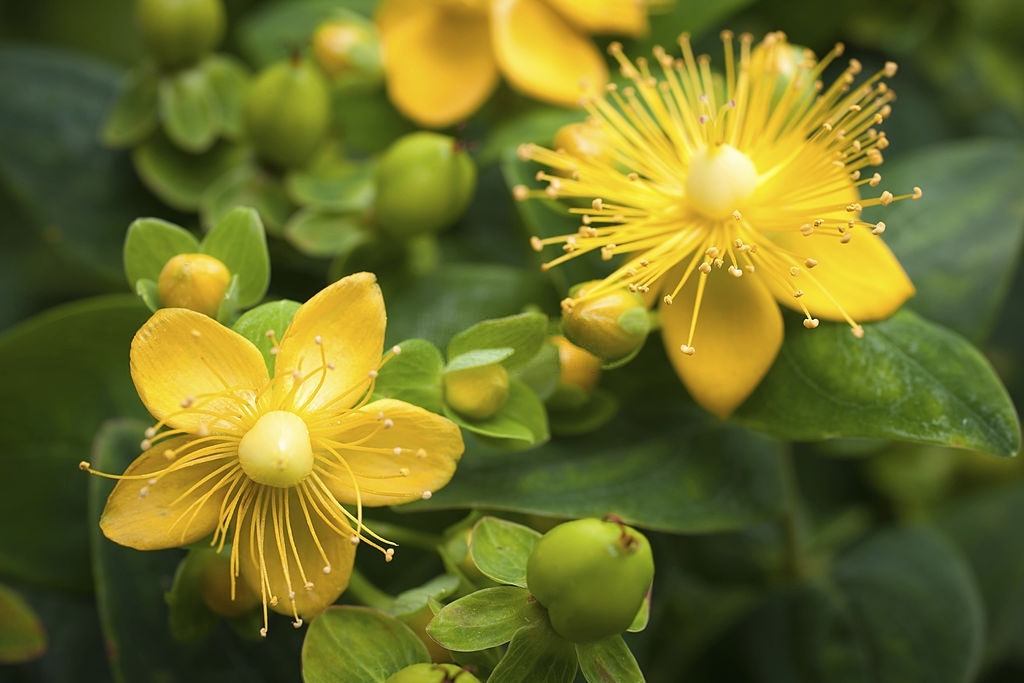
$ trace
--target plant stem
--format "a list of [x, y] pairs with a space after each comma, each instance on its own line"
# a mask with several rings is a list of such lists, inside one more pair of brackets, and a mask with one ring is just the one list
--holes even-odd
[[780, 451], [780, 463], [783, 482], [783, 493], [785, 500], [785, 507], [779, 521], [784, 547], [784, 569], [789, 579], [796, 581], [806, 578], [809, 572], [806, 549], [806, 531], [803, 516], [803, 506], [796, 473], [795, 464], [791, 448], [787, 446]]
[[398, 545], [406, 545], [429, 551], [435, 551], [443, 542], [443, 538], [438, 535], [415, 530], [388, 522], [369, 520], [364, 520], [364, 525], [380, 536]]
[[389, 594], [381, 590], [374, 585], [357, 569], [353, 569], [346, 594], [365, 606], [385, 610], [392, 605], [394, 598]]

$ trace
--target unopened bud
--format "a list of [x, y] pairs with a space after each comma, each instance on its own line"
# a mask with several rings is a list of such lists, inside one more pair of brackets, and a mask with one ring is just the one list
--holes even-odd
[[499, 362], [487, 365], [467, 368], [444, 373], [444, 391], [446, 404], [460, 414], [474, 420], [483, 420], [496, 414], [506, 402], [510, 391], [508, 372]]
[[442, 663], [418, 663], [403, 668], [386, 679], [385, 683], [480, 683], [479, 679], [469, 671], [456, 664]]
[[625, 288], [616, 289], [594, 295], [587, 295], [601, 281], [595, 281], [578, 286], [572, 291], [570, 305], [563, 308], [562, 327], [568, 340], [598, 357], [606, 364], [618, 362], [629, 358], [641, 348], [651, 327], [646, 307], [641, 297]]
[[231, 280], [231, 275], [227, 268], [220, 260], [206, 254], [192, 253], [175, 255], [165, 264], [158, 278], [157, 289], [160, 304], [164, 307], [187, 308], [215, 318]]

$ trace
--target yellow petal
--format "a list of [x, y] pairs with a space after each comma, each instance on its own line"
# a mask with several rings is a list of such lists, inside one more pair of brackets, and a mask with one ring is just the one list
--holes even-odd
[[748, 274], [737, 279], [723, 270], [716, 270], [709, 274], [692, 345], [696, 351], [691, 355], [684, 354], [679, 348], [687, 342], [697, 286], [694, 276], [676, 297], [671, 305], [661, 304], [660, 311], [663, 338], [671, 364], [695, 400], [710, 412], [724, 418], [736, 409], [758, 385], [774, 361], [783, 340], [783, 321], [776, 302], [760, 280]]
[[648, 29], [646, 10], [643, 3], [633, 0], [588, 0], [584, 3], [577, 0], [544, 0], [550, 6], [583, 33], [592, 34], [619, 34], [633, 36], [645, 35]]
[[432, 14], [439, 11], [438, 6], [433, 3], [420, 0], [381, 0], [374, 16], [374, 21], [379, 31], [384, 34], [403, 22], [415, 19], [415, 14]]
[[842, 244], [837, 237], [816, 234], [806, 237], [798, 232], [765, 233], [764, 237], [776, 245], [791, 252], [800, 264], [807, 258], [814, 258], [818, 264], [811, 269], [805, 269], [791, 282], [805, 293], [798, 301], [793, 296], [793, 290], [786, 287], [786, 283], [768, 280], [774, 296], [783, 304], [796, 310], [801, 310], [797, 303], [803, 303], [814, 317], [831, 320], [843, 320], [842, 309], [855, 321], [861, 322], [885, 318], [897, 310], [915, 291], [913, 285], [895, 257], [883, 241], [865, 230], [857, 230], [847, 244]]
[[358, 273], [344, 278], [328, 286], [299, 308], [281, 340], [275, 366], [274, 404], [279, 408], [312, 411], [323, 409], [341, 410], [354, 406], [369, 387], [370, 375], [380, 365], [386, 320], [383, 298], [374, 274]]
[[[354, 534], [346, 525], [340, 534], [315, 513], [308, 498], [306, 502], [311, 527], [300, 503], [297, 489], [278, 489], [264, 487], [261, 500], [256, 501], [243, 519], [235, 540], [237, 548], [241, 578], [259, 595], [263, 594], [261, 577], [266, 578], [266, 599], [272, 610], [291, 616], [295, 613], [306, 619], [313, 617], [335, 601], [347, 587], [352, 570], [356, 548], [350, 540]], [[264, 523], [253, 526], [253, 515]], [[287, 580], [284, 572], [287, 561]], [[277, 597], [276, 605], [270, 597]], [[335, 526], [342, 524], [333, 520]], [[307, 582], [313, 585], [306, 589]], [[331, 568], [325, 573], [325, 566]]]
[[389, 10], [383, 13], [380, 27], [384, 46], [386, 81], [389, 98], [402, 113], [420, 125], [428, 127], [445, 127], [461, 121], [478, 109], [496, 87], [499, 75], [493, 54], [486, 13], [447, 11], [430, 3], [417, 0], [421, 7], [398, 18], [396, 12]]
[[[212, 533], [217, 523], [221, 503], [226, 487], [216, 487], [221, 478], [214, 478], [191, 490], [198, 482], [224, 464], [220, 461], [202, 463], [158, 476], [173, 462], [164, 456], [168, 449], [176, 450], [185, 447], [174, 460], [181, 460], [187, 451], [187, 445], [194, 441], [194, 437], [174, 437], [161, 442], [143, 453], [128, 467], [123, 476], [128, 477], [140, 476], [145, 478], [120, 480], [108, 498], [100, 520], [100, 527], [107, 538], [119, 544], [142, 550], [154, 550], [183, 546], [196, 541]], [[191, 505], [208, 495], [205, 501], [195, 507]], [[153, 474], [155, 481], [144, 475]]]
[[[448, 419], [407, 403], [391, 399], [383, 399], [369, 404], [343, 422], [335, 438], [350, 444], [358, 442], [358, 446], [337, 448], [337, 452], [346, 462], [351, 474], [343, 467], [332, 467], [334, 474], [327, 482], [335, 496], [344, 503], [354, 504], [359, 500], [366, 506], [393, 505], [427, 497], [448, 483], [464, 450], [460, 429]], [[359, 499], [352, 479], [358, 485]]]
[[[250, 402], [254, 396], [249, 392], [261, 390], [268, 383], [268, 375], [263, 358], [258, 349], [245, 338], [208, 317], [189, 309], [159, 309], [137, 333], [131, 345], [130, 356], [131, 374], [141, 400], [153, 416], [171, 426], [191, 432], [197, 431], [202, 426], [212, 431], [238, 431], [234, 421], [218, 419], [217, 415], [237, 416], [242, 413], [240, 403]], [[192, 409], [183, 409], [183, 404], [191, 404]]]
[[608, 75], [604, 60], [595, 46], [557, 13], [540, 0], [496, 0], [491, 25], [495, 52], [501, 72], [515, 89], [533, 98], [565, 106], [574, 106], [584, 92], [581, 83], [591, 92], [603, 87], [607, 81]]

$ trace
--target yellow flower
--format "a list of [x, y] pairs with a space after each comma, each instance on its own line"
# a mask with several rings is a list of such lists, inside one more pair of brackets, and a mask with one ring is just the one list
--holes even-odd
[[[161, 309], [139, 330], [131, 346], [131, 374], [143, 403], [159, 422], [146, 433], [142, 454], [120, 475], [99, 522], [105, 535], [117, 543], [143, 550], [183, 546], [212, 535], [213, 546], [231, 545], [232, 593], [237, 576], [262, 597], [265, 635], [268, 608], [294, 617], [296, 626], [334, 602], [348, 585], [357, 543], [366, 542], [391, 559], [394, 549], [362, 524], [362, 507], [397, 504], [426, 498], [449, 481], [464, 448], [460, 432], [449, 420], [407, 403], [391, 399], [369, 400], [382, 358], [386, 311], [373, 274], [362, 273], [335, 282], [300, 307], [276, 348], [275, 374], [271, 379], [260, 351], [247, 339], [207, 317], [187, 309]], [[99, 475], [86, 462], [81, 467]]]
[[633, 84], [620, 88], [612, 86], [586, 104], [594, 139], [604, 146], [603, 153], [575, 153], [526, 145], [519, 154], [553, 169], [537, 176], [548, 184], [542, 191], [515, 187], [516, 197], [574, 198], [583, 223], [577, 234], [533, 240], [535, 250], [559, 243], [564, 253], [545, 264], [547, 268], [595, 250], [605, 259], [627, 255], [601, 285], [587, 288], [582, 298], [564, 300], [564, 309], [622, 286], [660, 298], [660, 320], [671, 363], [697, 402], [720, 416], [727, 416], [755, 389], [773, 362], [783, 340], [783, 321], [776, 302], [805, 314], [805, 327], [817, 327], [819, 318], [847, 322], [856, 336], [864, 334], [858, 321], [880, 319], [893, 313], [915, 290], [901, 267], [879, 236], [885, 226], [860, 220], [861, 208], [922, 195], [919, 188], [899, 197], [878, 189], [882, 176], [867, 169], [879, 165], [889, 141], [877, 127], [888, 116], [894, 95], [883, 80], [895, 74], [895, 63], [856, 84], [862, 66], [854, 59], [836, 81], [825, 88], [819, 80], [826, 66], [843, 52], [840, 45], [818, 62], [809, 51], [795, 50], [780, 32], [767, 35], [756, 47], [748, 34], [740, 37], [738, 55], [732, 34], [724, 32], [724, 75], [712, 74], [708, 56], [694, 57], [687, 35], [681, 36], [682, 59], [654, 50], [656, 69], [644, 59], [628, 60], [618, 44], [609, 49]]
[[390, 99], [401, 112], [422, 126], [445, 127], [468, 117], [489, 97], [502, 74], [512, 87], [529, 97], [564, 106], [575, 106], [583, 83], [598, 89], [606, 83], [608, 75], [604, 60], [587, 36], [596, 33], [614, 33], [637, 36], [648, 29], [644, 0], [430, 0], [382, 0], [376, 19], [384, 44], [387, 87]]

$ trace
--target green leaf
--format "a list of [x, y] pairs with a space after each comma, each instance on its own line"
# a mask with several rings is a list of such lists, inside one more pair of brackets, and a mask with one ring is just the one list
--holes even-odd
[[624, 409], [602, 429], [573, 439], [555, 440], [525, 452], [502, 452], [467, 439], [467, 453], [460, 463], [458, 476], [426, 504], [419, 502], [403, 506], [402, 510], [422, 507], [479, 507], [561, 517], [601, 517], [612, 511], [630, 525], [682, 533], [700, 533], [742, 528], [760, 520], [775, 519], [782, 508], [782, 482], [778, 466], [778, 444], [753, 432], [663, 410], [657, 401], [624, 403]]
[[198, 67], [205, 72], [213, 97], [217, 104], [219, 132], [233, 140], [241, 139], [244, 134], [243, 108], [248, 89], [250, 76], [247, 67], [239, 60], [228, 55], [215, 53], [207, 56]]
[[86, 518], [86, 484], [89, 476], [78, 470], [78, 462], [87, 458], [94, 434], [104, 420], [121, 415], [145, 416], [129, 376], [128, 351], [132, 337], [147, 317], [147, 311], [133, 295], [120, 295], [86, 300], [54, 308], [5, 332], [0, 338], [0, 406], [0, 449], [13, 475], [0, 482], [0, 519], [19, 521], [0, 525], [0, 575], [37, 584], [83, 591], [92, 587], [88, 544], [89, 524]]
[[407, 666], [417, 663], [430, 661], [427, 649], [413, 631], [401, 621], [382, 612], [364, 607], [341, 606], [330, 607], [310, 624], [302, 650], [302, 670], [304, 683], [383, 683], [390, 675]]
[[291, 320], [300, 306], [297, 302], [286, 300], [280, 300], [263, 304], [243, 313], [234, 324], [232, 328], [237, 332], [257, 346], [264, 358], [270, 375], [273, 376], [276, 357], [272, 350], [275, 346], [275, 340], [279, 343]]
[[203, 556], [216, 550], [205, 548], [189, 548], [187, 555], [179, 562], [170, 589], [164, 597], [168, 607], [168, 627], [175, 640], [183, 642], [199, 640], [207, 636], [216, 625], [218, 620], [216, 616], [206, 605], [202, 597], [201, 578], [204, 563]]
[[455, 372], [466, 369], [485, 366], [500, 363], [514, 354], [515, 350], [510, 347], [499, 348], [477, 349], [462, 353], [450, 359], [444, 368], [444, 373]]
[[[789, 683], [795, 679], [847, 683], [966, 683], [975, 680], [982, 648], [984, 627], [980, 600], [969, 569], [946, 538], [923, 527], [880, 532], [838, 559], [828, 579], [808, 584], [774, 598], [755, 611], [725, 644], [731, 656], [755, 668], [764, 683]], [[731, 671], [721, 672], [727, 679]]]
[[643, 683], [645, 679], [632, 653], [620, 635], [616, 635], [605, 639], [589, 643], [579, 643], [575, 646], [580, 667], [584, 676], [589, 683]]
[[201, 154], [192, 154], [178, 148], [162, 133], [157, 133], [133, 150], [132, 161], [139, 176], [150, 191], [171, 207], [184, 211], [194, 211], [199, 208], [203, 195], [214, 182], [233, 168], [248, 162], [250, 155], [248, 148], [223, 141], [218, 142]]
[[546, 612], [525, 589], [512, 586], [501, 586], [479, 590], [444, 606], [427, 626], [427, 634], [447, 649], [457, 651], [477, 651], [509, 642], [517, 631], [539, 621], [546, 621]]
[[265, 232], [259, 214], [252, 208], [239, 206], [227, 213], [205, 237], [201, 245], [201, 251], [222, 261], [230, 272], [238, 276], [238, 304], [242, 307], [249, 307], [259, 302], [266, 292], [270, 278], [270, 265]]
[[220, 106], [207, 72], [198, 66], [166, 75], [160, 81], [158, 93], [158, 110], [163, 129], [171, 141], [183, 150], [194, 153], [204, 152], [214, 144], [220, 131]]
[[142, 279], [157, 282], [163, 268], [170, 259], [179, 254], [186, 253], [197, 253], [199, 249], [199, 242], [190, 232], [175, 224], [158, 218], [138, 218], [129, 225], [124, 244], [124, 266], [127, 279], [131, 285]]
[[571, 683], [575, 678], [578, 666], [576, 651], [572, 644], [556, 635], [545, 619], [519, 630], [514, 635], [506, 653], [487, 681], [493, 683]]
[[479, 349], [489, 349], [510, 348], [514, 353], [502, 363], [510, 370], [524, 365], [537, 354], [546, 338], [548, 323], [547, 317], [540, 313], [528, 312], [496, 319], [485, 320], [474, 325], [454, 336], [448, 345], [447, 352], [448, 359], [453, 359], [465, 353]]
[[454, 593], [458, 589], [460, 578], [452, 574], [443, 574], [432, 579], [423, 585], [403, 592], [396, 596], [392, 604], [387, 611], [397, 617], [404, 617], [414, 614], [434, 601], [439, 601]]
[[346, 214], [322, 211], [318, 209], [303, 209], [296, 212], [284, 227], [284, 238], [301, 252], [316, 257], [330, 257], [348, 254], [358, 247], [372, 241], [372, 235], [364, 224], [361, 216], [356, 214]]
[[200, 211], [204, 227], [210, 229], [237, 206], [250, 206], [258, 211], [267, 233], [279, 236], [295, 208], [285, 194], [278, 179], [253, 165], [241, 165], [222, 175], [207, 188], [200, 199]]
[[872, 222], [882, 220], [889, 226], [884, 237], [917, 287], [917, 293], [906, 305], [924, 317], [951, 328], [977, 343], [989, 333], [1008, 293], [1024, 240], [1024, 203], [1020, 202], [1021, 182], [1016, 172], [1024, 166], [1024, 146], [1003, 140], [983, 139], [933, 145], [883, 165], [881, 187], [897, 194], [908, 192], [915, 185], [925, 189], [921, 200], [896, 202], [888, 207], [865, 210], [865, 217]]
[[441, 375], [443, 363], [440, 351], [430, 342], [420, 339], [412, 339], [400, 342], [401, 353], [390, 357], [380, 370], [374, 388], [374, 397], [379, 398], [393, 398], [414, 404], [436, 413], [442, 413], [444, 404]]
[[469, 550], [471, 558], [481, 572], [496, 582], [526, 588], [526, 568], [529, 557], [541, 534], [525, 526], [493, 517], [483, 517], [473, 527], [469, 542]]
[[375, 191], [372, 164], [351, 164], [339, 165], [335, 164], [323, 169], [302, 170], [289, 172], [285, 179], [285, 188], [289, 196], [297, 205], [329, 212], [365, 212], [372, 204]]
[[[89, 481], [89, 526], [95, 572], [95, 588], [105, 642], [115, 680], [185, 680], [209, 683], [237, 678], [241, 680], [261, 680], [277, 676], [284, 680], [298, 680], [297, 661], [298, 634], [283, 617], [270, 620], [270, 637], [275, 638], [275, 649], [260, 647], [261, 643], [245, 642], [229, 631], [222, 629], [197, 642], [186, 643], [174, 641], [169, 627], [170, 613], [164, 592], [171, 584], [182, 555], [180, 550], [142, 551], [117, 545], [103, 535], [98, 523], [102, 509], [115, 483], [106, 478], [92, 477]], [[139, 452], [138, 440], [146, 424], [133, 420], [115, 420], [105, 424], [95, 438], [92, 462], [98, 470], [120, 473]], [[260, 622], [256, 623], [249, 637], [258, 638]]]
[[141, 65], [125, 74], [121, 87], [101, 133], [103, 144], [113, 147], [130, 147], [140, 143], [158, 128], [157, 103], [159, 77], [154, 70], [146, 65]]
[[147, 279], [141, 279], [135, 282], [135, 292], [151, 312], [154, 312], [161, 307], [157, 282]]
[[756, 391], [735, 416], [744, 423], [788, 439], [813, 440], [834, 437], [891, 438], [980, 450], [994, 455], [1011, 456], [1020, 451], [1020, 429], [1015, 408], [988, 361], [962, 337], [908, 312], [900, 312], [885, 321], [864, 325], [864, 338], [856, 339], [843, 324], [825, 324], [811, 332], [793, 323], [787, 328], [785, 342], [773, 367]]
[[39, 618], [28, 603], [14, 590], [0, 583], [0, 665], [18, 663], [32, 660], [42, 656], [47, 647], [47, 635]]
[[[575, 436], [592, 432], [606, 424], [615, 415], [619, 408], [619, 401], [615, 395], [598, 387], [589, 397], [585, 397], [582, 403], [553, 406], [549, 404], [549, 423], [552, 434], [559, 436]], [[562, 388], [571, 391], [571, 387], [559, 387], [560, 393], [555, 395], [557, 399], [561, 394]]]
[[500, 444], [509, 448], [525, 448], [548, 440], [547, 415], [542, 402], [525, 384], [516, 380], [510, 380], [508, 397], [498, 412], [490, 417], [478, 421], [463, 417], [445, 405], [444, 414], [462, 428], [487, 438], [497, 440], [496, 445]]

